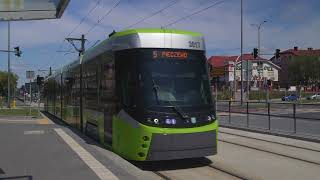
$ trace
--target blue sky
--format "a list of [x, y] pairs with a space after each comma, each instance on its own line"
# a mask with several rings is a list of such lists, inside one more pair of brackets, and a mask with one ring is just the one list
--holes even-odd
[[[244, 6], [244, 52], [250, 53], [253, 48], [257, 46], [257, 29], [249, 24], [254, 24], [267, 20], [268, 22], [263, 25], [261, 32], [261, 48], [264, 53], [273, 53], [276, 48], [283, 50], [297, 46], [304, 49], [309, 47], [320, 48], [320, 0], [243, 0]], [[62, 50], [68, 50], [72, 47], [63, 40], [88, 12], [89, 10], [93, 8], [98, 0], [71, 0], [70, 4], [62, 18], [57, 20], [48, 20], [21, 22], [12, 22], [11, 43], [12, 47], [18, 45], [23, 49], [23, 55], [20, 59], [12, 55], [12, 71], [20, 76], [19, 84], [26, 82], [25, 75], [25, 70], [49, 69], [51, 65], [53, 69], [57, 69], [73, 60], [77, 55], [76, 53], [68, 54], [61, 53], [55, 51]], [[207, 56], [216, 55], [238, 55], [240, 52], [240, 0], [222, 0], [222, 3], [199, 14], [195, 15], [169, 27], [170, 28], [189, 30], [204, 33], [207, 45]], [[175, 0], [121, 0], [119, 6], [112, 11], [94, 30], [87, 35], [87, 47], [90, 47], [96, 40], [104, 40], [113, 29], [119, 31], [128, 26], [151, 14], [173, 2]], [[153, 17], [133, 27], [135, 28], [161, 27], [180, 18], [218, 2], [217, 0], [179, 0], [176, 4]], [[83, 33], [87, 32], [118, 0], [100, 0], [98, 7], [94, 10], [71, 36], [78, 37]], [[7, 49], [7, 22], [0, 22], [0, 49]], [[7, 70], [7, 54], [0, 53], [0, 70]]]

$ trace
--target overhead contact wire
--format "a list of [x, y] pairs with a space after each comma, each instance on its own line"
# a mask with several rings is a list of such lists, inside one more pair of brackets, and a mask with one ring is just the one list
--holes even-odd
[[172, 22], [167, 24], [167, 25], [164, 26], [166, 27], [171, 26], [179, 22], [191, 17], [192, 16], [196, 15], [211, 8], [223, 3], [224, 2], [227, 0], [223, 0], [218, 2], [217, 2], [207, 7], [197, 11], [193, 13], [186, 16], [180, 18]]

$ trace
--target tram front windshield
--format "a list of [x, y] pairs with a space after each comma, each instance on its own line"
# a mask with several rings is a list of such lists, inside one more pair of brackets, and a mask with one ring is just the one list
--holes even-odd
[[190, 50], [157, 49], [140, 49], [138, 55], [138, 61], [139, 71], [138, 75], [140, 87], [144, 103], [147, 107], [156, 106], [168, 106], [177, 105], [181, 107], [188, 106], [208, 106], [212, 104], [210, 89], [205, 56], [204, 51]]

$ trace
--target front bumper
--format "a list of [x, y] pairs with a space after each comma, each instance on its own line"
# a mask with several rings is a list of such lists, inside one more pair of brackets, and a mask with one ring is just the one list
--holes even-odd
[[161, 160], [178, 159], [200, 157], [216, 154], [217, 150], [217, 144], [218, 122], [216, 121], [204, 126], [189, 128], [164, 128], [147, 126], [139, 123], [131, 117], [123, 115], [124, 111], [121, 116], [114, 116], [113, 121], [112, 148], [116, 153], [129, 160], [142, 161], [150, 161]]
[[210, 131], [193, 133], [171, 134], [153, 134], [148, 155], [146, 160], [149, 161], [164, 160], [189, 158], [202, 157], [216, 154], [217, 152], [216, 130]]

